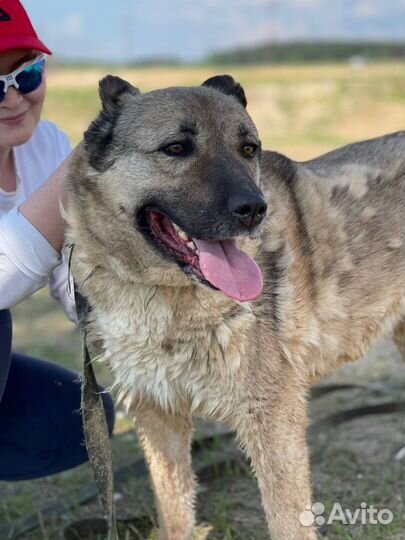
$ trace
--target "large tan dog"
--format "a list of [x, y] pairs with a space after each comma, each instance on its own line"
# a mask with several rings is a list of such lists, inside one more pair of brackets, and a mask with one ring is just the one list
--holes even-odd
[[215, 419], [234, 429], [256, 472], [272, 540], [315, 540], [316, 530], [299, 525], [299, 515], [310, 502], [310, 478], [306, 440], [308, 390], [312, 382], [344, 363], [359, 358], [381, 335], [394, 333], [404, 352], [405, 278], [405, 132], [349, 146], [307, 163], [296, 163], [277, 153], [261, 151], [257, 131], [246, 111], [244, 91], [228, 76], [213, 77], [197, 88], [171, 88], [143, 94], [121, 79], [109, 76], [99, 83], [103, 110], [85, 134], [85, 141], [72, 163], [69, 184], [69, 241], [74, 242], [73, 272], [81, 292], [93, 307], [88, 323], [91, 340], [102, 342], [101, 360], [108, 364], [115, 378], [116, 389], [133, 415], [152, 477], [158, 511], [161, 540], [191, 540], [194, 523], [195, 484], [190, 457], [193, 416]]

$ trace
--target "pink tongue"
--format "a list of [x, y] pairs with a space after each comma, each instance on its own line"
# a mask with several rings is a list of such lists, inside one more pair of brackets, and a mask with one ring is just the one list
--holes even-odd
[[238, 249], [234, 240], [214, 241], [197, 240], [193, 239], [199, 250], [199, 260], [200, 268], [206, 280], [230, 297], [242, 302], [253, 300], [261, 294], [263, 286], [263, 281], [261, 271], [255, 261], [244, 252]]

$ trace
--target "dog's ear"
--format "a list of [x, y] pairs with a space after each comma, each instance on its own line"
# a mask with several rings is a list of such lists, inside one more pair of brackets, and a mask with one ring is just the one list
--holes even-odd
[[102, 171], [108, 168], [114, 162], [113, 158], [108, 159], [106, 151], [112, 140], [113, 131], [124, 97], [129, 94], [135, 96], [141, 92], [126, 81], [116, 76], [108, 75], [99, 81], [99, 94], [102, 106], [102, 109], [97, 118], [92, 122], [87, 130], [84, 134], [85, 147], [88, 152], [90, 165], [97, 170]]
[[246, 108], [247, 104], [247, 100], [243, 89], [241, 85], [234, 80], [230, 75], [220, 75], [209, 78], [201, 85], [213, 88], [227, 95], [232, 95]]
[[116, 76], [108, 75], [99, 81], [99, 94], [103, 108], [108, 113], [114, 113], [116, 109], [120, 106], [122, 96], [128, 93], [136, 96], [140, 94], [140, 91], [128, 82]]

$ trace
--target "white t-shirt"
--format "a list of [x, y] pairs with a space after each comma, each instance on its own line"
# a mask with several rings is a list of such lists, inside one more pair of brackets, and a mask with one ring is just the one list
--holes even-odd
[[40, 121], [31, 139], [26, 143], [13, 149], [17, 175], [17, 187], [15, 193], [7, 193], [0, 189], [0, 309], [10, 308], [49, 282], [52, 295], [62, 303], [67, 314], [72, 320], [76, 320], [73, 295], [68, 282], [68, 267], [66, 262], [28, 220], [18, 211], [18, 207], [48, 178], [71, 151], [71, 146], [67, 136], [52, 123], [45, 121]]

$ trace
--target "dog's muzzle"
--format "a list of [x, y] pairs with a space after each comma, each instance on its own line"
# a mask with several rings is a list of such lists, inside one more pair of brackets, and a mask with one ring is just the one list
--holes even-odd
[[266, 215], [267, 209], [267, 205], [262, 195], [258, 193], [251, 193], [247, 195], [236, 194], [238, 195], [232, 195], [228, 201], [228, 207], [232, 215], [243, 225], [249, 230], [250, 230], [259, 225], [263, 220]]

